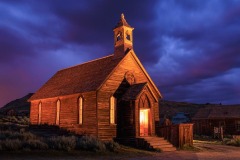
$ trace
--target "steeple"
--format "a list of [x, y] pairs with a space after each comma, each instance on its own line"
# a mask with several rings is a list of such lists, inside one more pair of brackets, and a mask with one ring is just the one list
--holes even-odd
[[133, 40], [132, 31], [135, 29], [129, 25], [125, 19], [124, 14], [122, 13], [119, 21], [115, 27], [113, 31], [114, 33], [114, 55], [118, 57], [120, 56], [124, 56], [125, 54], [128, 50], [133, 48]]

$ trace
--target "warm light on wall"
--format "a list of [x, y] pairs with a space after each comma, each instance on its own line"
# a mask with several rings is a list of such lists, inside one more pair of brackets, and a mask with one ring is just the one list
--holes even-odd
[[143, 136], [149, 135], [148, 134], [148, 129], [149, 115], [149, 109], [141, 109], [140, 112], [140, 135]]

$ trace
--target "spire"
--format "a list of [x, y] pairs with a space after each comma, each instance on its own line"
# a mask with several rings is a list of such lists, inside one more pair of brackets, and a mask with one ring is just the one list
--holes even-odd
[[119, 27], [122, 26], [126, 26], [132, 28], [127, 22], [125, 19], [124, 14], [122, 13], [119, 21], [115, 27], [114, 29]]
[[113, 30], [114, 34], [114, 53], [115, 57], [124, 56], [129, 50], [133, 48], [133, 37], [132, 32], [134, 29], [129, 25], [125, 19], [124, 14], [122, 13], [119, 21]]

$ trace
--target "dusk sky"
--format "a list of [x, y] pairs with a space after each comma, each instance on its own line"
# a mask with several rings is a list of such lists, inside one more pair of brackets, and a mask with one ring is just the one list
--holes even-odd
[[166, 100], [182, 101], [200, 103], [240, 104], [240, 0], [134, 0], [64, 0], [41, 0], [37, 1], [29, 0], [0, 0], [0, 107], [12, 100], [19, 98], [31, 92], [35, 92], [54, 74], [61, 69], [112, 54], [114, 49], [113, 42], [113, 29], [119, 20], [121, 13], [124, 13], [126, 20], [134, 29], [133, 36], [134, 50], [142, 63]]

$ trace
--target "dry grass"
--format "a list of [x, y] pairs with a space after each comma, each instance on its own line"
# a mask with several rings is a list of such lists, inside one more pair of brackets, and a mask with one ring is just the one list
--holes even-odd
[[111, 141], [107, 142], [103, 142], [92, 136], [77, 136], [68, 134], [61, 136], [53, 136], [37, 135], [29, 131], [28, 125], [28, 118], [24, 117], [17, 117], [13, 116], [13, 117], [7, 116], [9, 117], [0, 117], [0, 151], [6, 151], [39, 150], [45, 150], [49, 149], [53, 150], [68, 151], [80, 150], [96, 152], [117, 152], [121, 148], [120, 145], [115, 142]]

